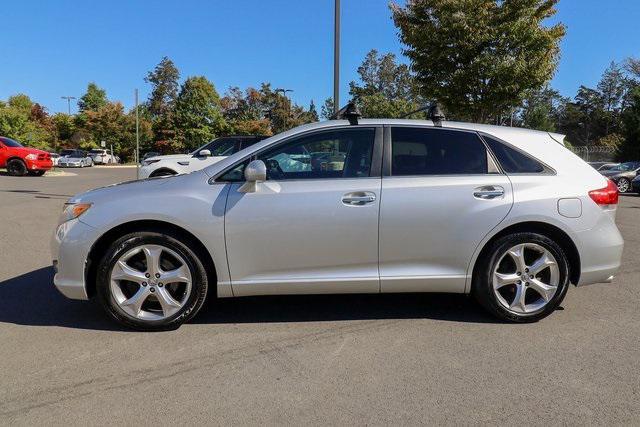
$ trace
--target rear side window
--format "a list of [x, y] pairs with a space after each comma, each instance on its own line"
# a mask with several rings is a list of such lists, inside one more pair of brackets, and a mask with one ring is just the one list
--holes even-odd
[[540, 173], [545, 171], [544, 165], [534, 159], [507, 145], [489, 136], [483, 135], [483, 138], [494, 154], [506, 173]]
[[421, 175], [488, 174], [487, 152], [485, 146], [475, 133], [433, 128], [412, 128], [398, 127], [392, 129], [392, 167], [391, 175], [396, 176]]

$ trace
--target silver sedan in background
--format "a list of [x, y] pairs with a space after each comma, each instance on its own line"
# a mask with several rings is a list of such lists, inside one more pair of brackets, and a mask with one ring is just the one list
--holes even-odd
[[514, 128], [451, 122], [399, 120], [356, 120], [350, 119], [306, 125], [266, 139], [200, 171], [174, 177], [125, 183], [75, 195], [65, 206], [52, 240], [56, 287], [70, 299], [96, 298], [111, 318], [129, 327], [142, 330], [174, 329], [197, 314], [209, 294], [220, 297], [285, 294], [434, 292], [471, 293], [488, 312], [502, 319], [517, 322], [534, 322], [552, 313], [562, 301], [570, 283], [580, 286], [610, 280], [619, 268], [624, 243], [614, 221], [618, 200], [616, 186], [564, 147], [561, 135]]

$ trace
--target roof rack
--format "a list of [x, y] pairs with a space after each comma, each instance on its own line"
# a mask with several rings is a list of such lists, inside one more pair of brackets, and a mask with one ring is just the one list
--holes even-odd
[[412, 115], [420, 112], [427, 111], [427, 118], [431, 120], [436, 127], [442, 127], [442, 121], [446, 119], [443, 111], [438, 103], [433, 103], [429, 105], [426, 105], [414, 111], [407, 113], [400, 118], [405, 118]]
[[347, 105], [339, 110], [330, 117], [331, 120], [342, 119], [347, 119], [351, 125], [358, 125], [358, 120], [362, 115], [359, 110], [355, 102], [356, 101], [351, 100]]

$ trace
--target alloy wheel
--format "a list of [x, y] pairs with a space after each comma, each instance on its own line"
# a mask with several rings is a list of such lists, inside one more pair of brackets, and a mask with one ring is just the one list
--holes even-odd
[[560, 272], [557, 261], [551, 252], [539, 244], [531, 243], [524, 243], [512, 247], [501, 256], [494, 269], [492, 277], [493, 290], [498, 302], [506, 309], [519, 315], [524, 315], [536, 312], [545, 307], [553, 298], [558, 290], [560, 278]]
[[132, 317], [143, 320], [163, 320], [177, 313], [186, 303], [191, 293], [192, 285], [192, 276], [189, 268], [184, 258], [173, 250], [160, 245], [145, 244], [132, 249], [123, 254], [114, 265], [110, 274], [110, 290], [113, 297], [120, 309]]
[[623, 178], [619, 180], [617, 184], [618, 190], [620, 193], [624, 193], [628, 191], [629, 191], [630, 184], [628, 180], [624, 178]]

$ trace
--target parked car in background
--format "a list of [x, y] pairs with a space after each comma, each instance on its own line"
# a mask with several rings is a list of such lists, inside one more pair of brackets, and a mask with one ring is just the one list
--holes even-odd
[[638, 174], [632, 181], [631, 186], [632, 184], [632, 191], [640, 194], [640, 174]]
[[63, 167], [80, 167], [78, 168], [90, 167], [93, 165], [93, 161], [86, 151], [80, 150], [64, 150], [61, 152], [61, 156], [58, 162], [58, 166], [62, 168]]
[[207, 143], [191, 153], [187, 154], [168, 155], [152, 157], [143, 160], [140, 170], [140, 174], [141, 178], [168, 176], [193, 172], [215, 163], [230, 155], [235, 153], [260, 141], [267, 137], [253, 135], [255, 136], [233, 136], [221, 137]]
[[54, 167], [58, 165], [58, 161], [60, 157], [60, 155], [56, 153], [52, 152], [49, 153]]
[[637, 176], [640, 169], [640, 161], [632, 161], [618, 164], [610, 169], [600, 171], [602, 175], [610, 179], [616, 183], [619, 192], [624, 193], [631, 190], [631, 183]]
[[0, 137], [0, 168], [6, 168], [9, 175], [14, 176], [21, 176], [25, 175], [42, 176], [47, 171], [51, 169], [53, 165], [50, 154], [44, 151], [23, 146], [18, 142], [10, 138], [4, 137]]
[[162, 155], [158, 152], [148, 152], [144, 154], [140, 160], [141, 165], [142, 164], [144, 160], [145, 160], [152, 157], [156, 157]]
[[308, 124], [271, 137], [196, 172], [168, 178], [136, 181], [85, 192], [70, 198], [52, 239], [52, 255], [57, 271], [53, 282], [65, 296], [77, 299], [96, 298], [110, 317], [129, 327], [144, 330], [172, 329], [194, 317], [203, 305], [210, 289], [220, 297], [287, 294], [439, 292], [470, 293], [493, 315], [512, 322], [534, 322], [554, 312], [562, 302], [571, 283], [579, 286], [610, 281], [619, 268], [624, 243], [614, 221], [619, 196], [615, 185], [565, 148], [560, 135], [509, 127], [450, 122], [406, 120], [350, 119]]
[[592, 166], [595, 169], [599, 171], [604, 170], [608, 170], [618, 165], [619, 165], [619, 163], [611, 162], [588, 162], [588, 164]]
[[114, 155], [112, 156], [109, 150], [105, 149], [93, 149], [89, 151], [88, 155], [91, 157], [94, 164], [115, 164], [119, 163], [119, 158]]

